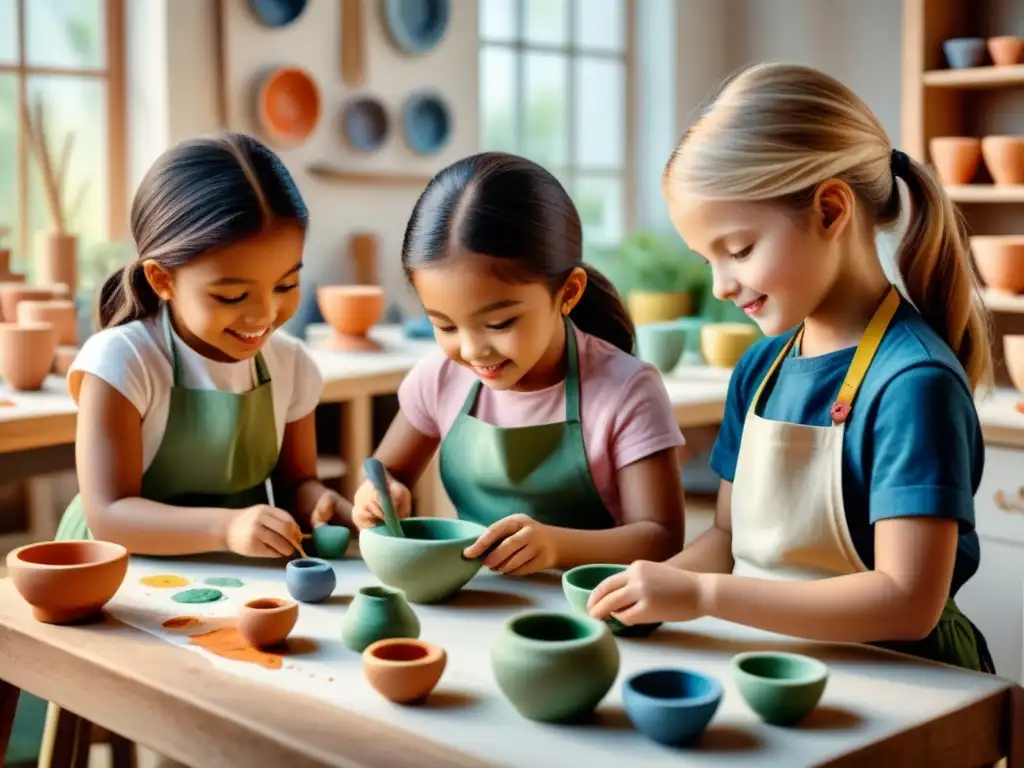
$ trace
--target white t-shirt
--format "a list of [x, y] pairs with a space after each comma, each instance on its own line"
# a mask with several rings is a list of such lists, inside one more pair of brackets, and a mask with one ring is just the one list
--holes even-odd
[[[100, 331], [91, 336], [81, 348], [68, 373], [68, 384], [71, 395], [77, 403], [84, 372], [95, 375], [116, 389], [134, 405], [142, 417], [143, 470], [149, 467], [163, 438], [167, 420], [173, 376], [170, 354], [164, 339], [161, 320], [159, 316]], [[323, 381], [319, 370], [301, 341], [279, 329], [271, 335], [261, 351], [271, 379], [275, 423], [279, 448], [282, 443], [285, 425], [305, 417], [317, 406], [322, 391]], [[219, 362], [200, 356], [171, 331], [186, 388], [242, 392], [253, 389], [256, 381], [255, 359], [231, 363]]]

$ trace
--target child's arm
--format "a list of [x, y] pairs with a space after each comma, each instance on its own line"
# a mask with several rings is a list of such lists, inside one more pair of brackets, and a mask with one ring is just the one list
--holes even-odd
[[383, 438], [374, 455], [384, 466], [392, 477], [410, 489], [415, 486], [440, 444], [439, 438], [424, 434], [414, 427], [401, 409], [396, 415]]
[[301, 532], [288, 514], [264, 505], [241, 510], [235, 509], [177, 507], [141, 498], [142, 472], [141, 416], [135, 406], [115, 388], [92, 374], [84, 373], [77, 400], [79, 408], [76, 432], [76, 460], [78, 481], [88, 527], [95, 538], [119, 543], [135, 554], [175, 556], [230, 549], [252, 556], [276, 556], [292, 554]]
[[680, 552], [666, 561], [669, 566], [694, 572], [717, 573], [731, 573], [734, 565], [732, 554], [731, 513], [732, 483], [722, 479], [716, 502], [716, 509], [713, 525], [694, 540]]

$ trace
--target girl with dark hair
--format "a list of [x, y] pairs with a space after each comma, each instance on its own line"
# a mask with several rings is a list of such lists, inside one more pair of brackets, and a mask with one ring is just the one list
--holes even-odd
[[[679, 550], [683, 540], [683, 496], [676, 450], [684, 443], [659, 372], [632, 356], [633, 328], [625, 309], [609, 281], [583, 261], [580, 218], [566, 191], [550, 173], [527, 159], [500, 153], [482, 153], [459, 161], [437, 174], [418, 199], [405, 234], [402, 263], [430, 318], [442, 353], [418, 363], [399, 388], [400, 411], [375, 454], [390, 473], [391, 491], [400, 515], [411, 514], [409, 490], [438, 448], [441, 480], [460, 517], [489, 527], [465, 553], [466, 558], [486, 554], [483, 564], [502, 573], [522, 575], [549, 568], [596, 562], [628, 563], [641, 558], [661, 559]], [[355, 493], [353, 519], [360, 529], [378, 524], [383, 516], [375, 490], [365, 482]]]
[[79, 407], [75, 454], [80, 493], [65, 512], [57, 534], [59, 540], [94, 537], [123, 544], [131, 553], [177, 556], [224, 549], [255, 557], [288, 556], [300, 546], [300, 524], [309, 527], [349, 517], [350, 505], [317, 480], [314, 412], [323, 386], [319, 371], [299, 340], [275, 331], [293, 315], [299, 299], [299, 278], [308, 214], [296, 186], [280, 160], [266, 147], [246, 135], [230, 134], [215, 138], [184, 141], [160, 156], [141, 183], [130, 213], [138, 259], [110, 275], [99, 294], [97, 310], [99, 331], [84, 344], [68, 374], [69, 389]]

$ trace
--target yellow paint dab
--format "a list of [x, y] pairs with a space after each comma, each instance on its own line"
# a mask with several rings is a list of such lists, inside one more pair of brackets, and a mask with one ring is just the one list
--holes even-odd
[[180, 576], [169, 574], [162, 574], [143, 577], [141, 581], [144, 585], [155, 588], [175, 588], [187, 585], [189, 580]]

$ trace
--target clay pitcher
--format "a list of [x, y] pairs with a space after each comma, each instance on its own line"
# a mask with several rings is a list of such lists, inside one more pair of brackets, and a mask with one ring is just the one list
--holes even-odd
[[24, 325], [12, 323], [0, 323], [0, 378], [14, 390], [25, 391], [39, 390], [52, 368], [56, 347], [56, 333], [52, 323], [35, 323]]
[[73, 296], [77, 291], [77, 250], [78, 241], [76, 236], [64, 233], [42, 232], [37, 234], [37, 280], [42, 283], [63, 283], [68, 285]]

